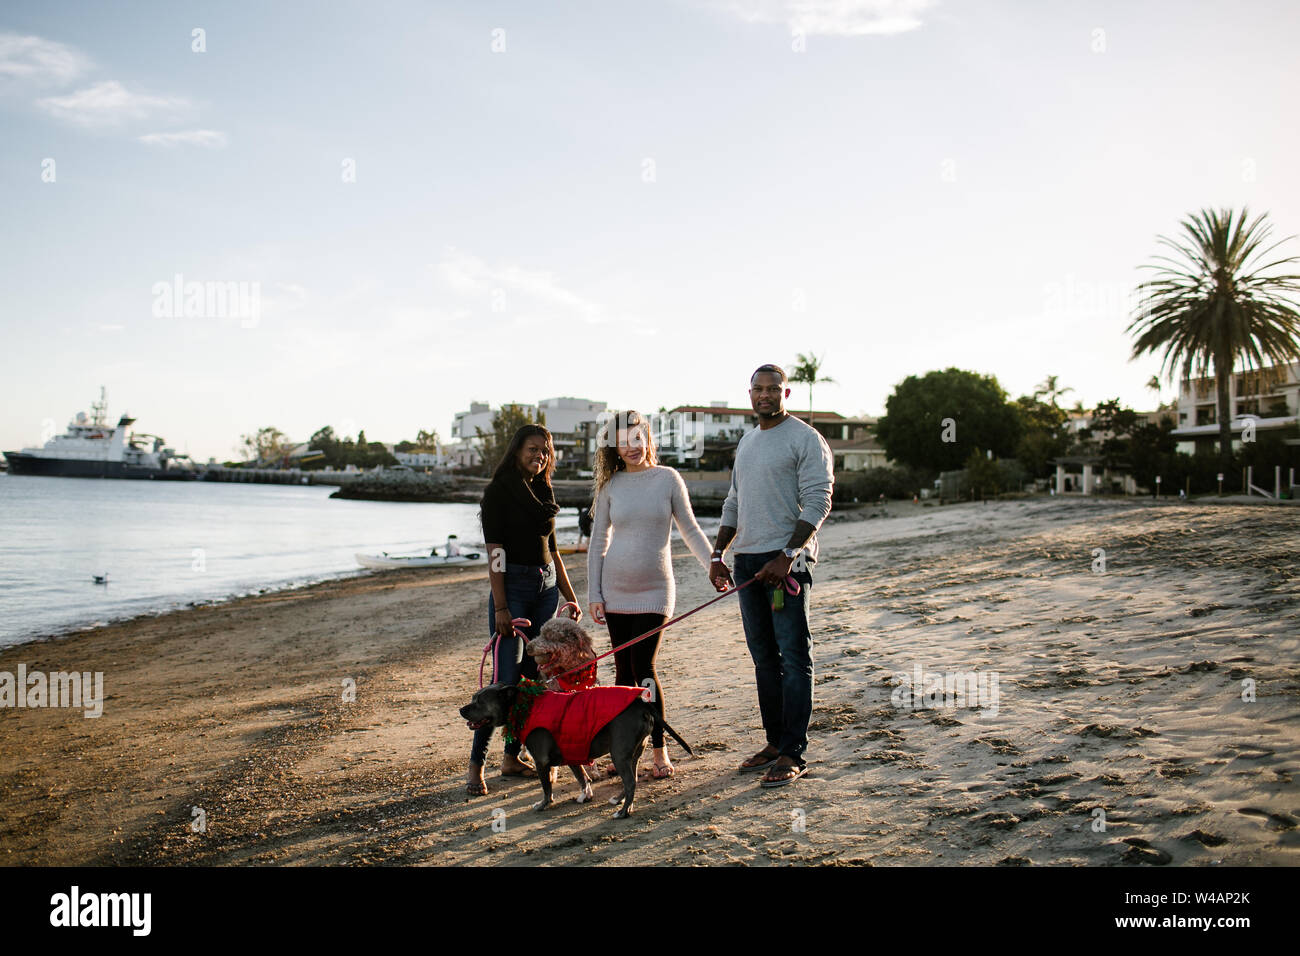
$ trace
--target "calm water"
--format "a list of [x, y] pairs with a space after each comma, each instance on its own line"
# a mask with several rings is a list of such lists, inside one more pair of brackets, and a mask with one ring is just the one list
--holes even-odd
[[[355, 562], [355, 552], [417, 553], [444, 543], [448, 534], [457, 534], [462, 544], [482, 543], [476, 504], [438, 504], [329, 500], [334, 487], [195, 482], [165, 482], [14, 476], [0, 473], [0, 647], [44, 635], [207, 601], [363, 572]], [[576, 511], [567, 508], [556, 521], [560, 528], [576, 528]], [[94, 575], [109, 574], [107, 586], [93, 584]]]

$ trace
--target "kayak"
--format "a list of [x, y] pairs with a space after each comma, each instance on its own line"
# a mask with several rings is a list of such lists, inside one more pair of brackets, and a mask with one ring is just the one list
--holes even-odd
[[478, 552], [469, 552], [450, 557], [426, 554], [402, 556], [385, 553], [378, 555], [355, 554], [356, 561], [363, 567], [375, 569], [404, 568], [430, 568], [484, 565], [488, 562], [486, 556]]

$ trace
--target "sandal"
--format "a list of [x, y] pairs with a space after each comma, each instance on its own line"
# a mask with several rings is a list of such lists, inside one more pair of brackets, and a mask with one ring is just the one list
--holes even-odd
[[666, 764], [660, 764], [656, 763], [652, 765], [651, 775], [653, 779], [666, 779], [672, 777], [675, 771], [674, 765]]
[[737, 768], [739, 772], [754, 772], [765, 769], [775, 764], [780, 755], [776, 754], [768, 757], [762, 750], [744, 762]]
[[[768, 788], [784, 786], [803, 776], [807, 773], [807, 764], [791, 764], [786, 766], [774, 767], [768, 771], [761, 781], [761, 787]], [[782, 774], [782, 776], [772, 777], [773, 773]]]
[[468, 796], [472, 797], [477, 796], [485, 796], [489, 792], [485, 782], [480, 781], [468, 782], [466, 788]]

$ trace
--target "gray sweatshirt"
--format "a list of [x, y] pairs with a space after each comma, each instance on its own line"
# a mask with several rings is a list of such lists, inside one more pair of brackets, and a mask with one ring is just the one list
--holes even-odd
[[615, 472], [597, 497], [588, 552], [589, 602], [604, 602], [607, 611], [617, 613], [654, 613], [672, 617], [675, 602], [675, 582], [671, 566], [670, 531], [674, 520], [685, 543], [704, 567], [709, 568], [711, 547], [695, 519], [683, 479], [674, 468], [655, 466], [640, 472]]
[[[723, 506], [721, 525], [738, 529], [732, 547], [734, 553], [756, 554], [782, 550], [787, 546], [799, 519], [818, 528], [830, 512], [833, 481], [833, 456], [825, 440], [812, 426], [790, 415], [781, 424], [766, 430], [757, 428], [745, 434], [738, 444], [729, 492]], [[806, 545], [808, 560], [815, 562], [818, 548], [815, 532]]]

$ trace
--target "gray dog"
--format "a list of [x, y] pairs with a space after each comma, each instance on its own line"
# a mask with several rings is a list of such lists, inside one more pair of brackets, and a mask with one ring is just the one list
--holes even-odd
[[[632, 811], [636, 782], [635, 771], [647, 737], [660, 719], [654, 706], [637, 697], [592, 737], [589, 760], [608, 753], [623, 783], [622, 806], [614, 815], [616, 819], [626, 818]], [[460, 713], [472, 727], [504, 725], [518, 692], [515, 686], [497, 682], [476, 692], [470, 703], [460, 709]], [[544, 810], [553, 805], [551, 769], [564, 761], [562, 753], [551, 732], [540, 726], [531, 732], [523, 743], [534, 759], [544, 798], [533, 806], [535, 810]], [[591, 782], [580, 764], [570, 766], [581, 788], [575, 802], [582, 803], [594, 797]], [[689, 754], [693, 753], [689, 745], [664, 721], [662, 726]], [[616, 804], [620, 800], [616, 795], [609, 803]]]

